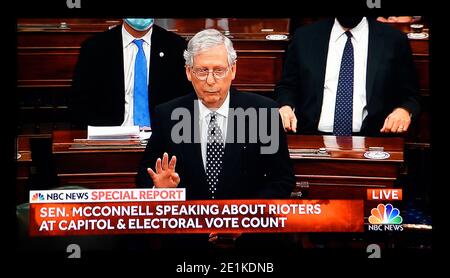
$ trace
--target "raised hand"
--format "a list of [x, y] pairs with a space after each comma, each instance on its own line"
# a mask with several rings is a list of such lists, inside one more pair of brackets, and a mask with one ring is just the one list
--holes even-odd
[[164, 152], [162, 162], [160, 157], [157, 160], [155, 166], [156, 173], [150, 168], [147, 169], [148, 172], [153, 181], [154, 186], [157, 188], [176, 188], [180, 181], [179, 175], [175, 172], [176, 160], [176, 156], [172, 156], [169, 163], [168, 154]]

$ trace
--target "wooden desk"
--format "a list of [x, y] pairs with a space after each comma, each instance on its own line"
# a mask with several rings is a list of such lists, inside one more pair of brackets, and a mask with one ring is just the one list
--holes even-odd
[[86, 138], [86, 131], [55, 131], [53, 134], [53, 156], [56, 168], [61, 185], [78, 185], [93, 188], [131, 188], [135, 187], [135, 177], [138, 165], [143, 155], [144, 148], [128, 149], [100, 150], [75, 150], [70, 148], [74, 139], [81, 139]]
[[16, 162], [16, 186], [15, 190], [16, 194], [16, 204], [20, 204], [28, 201], [27, 191], [28, 187], [29, 178], [31, 170], [32, 164], [31, 154], [29, 140], [29, 136], [18, 136], [17, 140], [18, 152], [17, 150], [18, 156]]
[[28, 194], [30, 178], [30, 175], [35, 172], [35, 167], [32, 158], [33, 158], [31, 150], [31, 141], [35, 138], [46, 140], [51, 140], [50, 136], [46, 135], [19, 135], [17, 138], [17, 153], [18, 155], [16, 161], [16, 199], [17, 205], [28, 201]]
[[[404, 141], [400, 138], [382, 138], [346, 137], [336, 143], [336, 136], [287, 136], [297, 182], [296, 192], [301, 191], [303, 196], [309, 198], [366, 198], [366, 187], [393, 187], [402, 167]], [[75, 150], [70, 148], [74, 138], [86, 138], [86, 131], [54, 131], [53, 136], [53, 153], [58, 175], [62, 185], [79, 185], [94, 188], [129, 188], [134, 187], [134, 180], [138, 165], [142, 157], [144, 148], [113, 150]], [[383, 160], [369, 160], [362, 155], [371, 147], [382, 147], [390, 153], [390, 158]], [[330, 157], [299, 156], [296, 152], [307, 149], [316, 149], [326, 147]]]
[[[338, 199], [343, 198], [357, 199], [361, 198], [366, 199], [366, 188], [375, 188], [393, 187], [402, 169], [404, 159], [403, 155], [404, 143], [402, 138], [347, 137], [338, 139], [334, 136], [288, 136], [288, 144], [293, 162], [297, 185], [295, 192], [301, 192], [302, 197], [313, 199], [332, 198]], [[384, 150], [390, 154], [390, 158], [383, 160], [373, 160], [365, 158], [364, 154], [371, 147], [384, 147]], [[325, 148], [329, 156], [307, 156], [297, 155], [293, 152], [300, 149], [318, 149]]]

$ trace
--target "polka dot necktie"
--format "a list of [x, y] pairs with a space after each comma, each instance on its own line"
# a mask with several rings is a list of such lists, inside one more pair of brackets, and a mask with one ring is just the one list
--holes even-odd
[[352, 135], [353, 104], [353, 95], [354, 73], [354, 57], [353, 46], [351, 40], [352, 35], [350, 31], [346, 31], [347, 39], [344, 49], [340, 68], [336, 99], [334, 121], [333, 134], [337, 136], [348, 136]]
[[207, 180], [209, 187], [210, 195], [212, 199], [215, 199], [215, 194], [217, 190], [218, 178], [221, 172], [222, 168], [222, 160], [224, 153], [224, 142], [221, 130], [217, 123], [217, 113], [212, 111], [210, 121], [208, 127], [207, 145], [206, 160], [206, 168]]

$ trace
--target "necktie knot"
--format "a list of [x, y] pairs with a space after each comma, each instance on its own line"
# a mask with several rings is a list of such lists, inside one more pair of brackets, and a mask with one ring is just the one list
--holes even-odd
[[217, 112], [211, 112], [210, 115], [211, 115], [210, 118], [210, 123], [212, 123], [216, 122], [216, 120]]
[[350, 31], [346, 31], [345, 34], [346, 34], [348, 39], [351, 39], [352, 37], [352, 33]]
[[134, 42], [137, 46], [139, 50], [143, 50], [143, 40], [141, 39], [135, 39], [134, 41], [133, 39], [133, 44]]

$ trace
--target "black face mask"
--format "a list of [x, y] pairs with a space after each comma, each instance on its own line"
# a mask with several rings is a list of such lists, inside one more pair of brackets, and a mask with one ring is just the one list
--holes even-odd
[[343, 16], [341, 17], [336, 17], [336, 18], [342, 27], [351, 29], [355, 27], [360, 23], [363, 18], [363, 16]]

